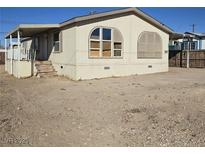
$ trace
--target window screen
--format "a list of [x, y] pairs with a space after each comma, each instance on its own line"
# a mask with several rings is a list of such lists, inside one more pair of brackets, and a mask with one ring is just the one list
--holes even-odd
[[138, 38], [137, 49], [137, 57], [142, 59], [145, 58], [162, 58], [162, 41], [160, 35], [155, 32], [142, 32], [140, 35], [139, 40]]

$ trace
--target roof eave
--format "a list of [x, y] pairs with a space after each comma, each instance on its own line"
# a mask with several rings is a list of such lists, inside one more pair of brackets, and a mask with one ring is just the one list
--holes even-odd
[[67, 21], [60, 24], [61, 27], [65, 26], [79, 22], [83, 21], [88, 20], [99, 18], [112, 15], [121, 14], [125, 13], [132, 12], [136, 14], [145, 20], [149, 22], [160, 29], [169, 34], [173, 33], [174, 31], [170, 28], [167, 26], [162, 24], [158, 21], [152, 17], [146, 14], [140, 10], [136, 8], [129, 8], [125, 9], [118, 10], [102, 13], [96, 14], [80, 17], [75, 18]]

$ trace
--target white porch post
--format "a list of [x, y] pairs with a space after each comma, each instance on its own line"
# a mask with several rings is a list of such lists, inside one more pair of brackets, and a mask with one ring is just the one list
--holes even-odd
[[187, 57], [187, 68], [189, 68], [189, 56], [190, 46], [190, 42], [188, 38], [188, 44]]
[[7, 71], [7, 55], [8, 57], [7, 48], [7, 39], [5, 37], [5, 42], [4, 46], [5, 50], [5, 71]]
[[17, 31], [17, 37], [18, 51], [18, 60], [22, 59], [21, 58], [20, 45], [20, 33], [21, 32]]
[[13, 74], [13, 46], [12, 39], [12, 35], [10, 35], [10, 51], [11, 55], [10, 53], [10, 59], [11, 67], [10, 74]]

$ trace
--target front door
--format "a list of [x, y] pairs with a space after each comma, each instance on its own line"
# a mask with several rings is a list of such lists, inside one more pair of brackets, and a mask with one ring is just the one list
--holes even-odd
[[40, 60], [40, 61], [44, 60], [48, 60], [48, 36], [47, 34], [43, 34], [38, 36], [35, 38], [35, 44], [36, 56], [36, 60]]
[[42, 44], [41, 42], [42, 48], [41, 47], [42, 56], [42, 60], [48, 60], [48, 35], [46, 34], [44, 34], [42, 38]]

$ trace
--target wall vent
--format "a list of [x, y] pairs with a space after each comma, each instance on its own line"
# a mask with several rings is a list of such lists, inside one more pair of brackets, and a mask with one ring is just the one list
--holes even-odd
[[109, 66], [105, 66], [104, 69], [105, 70], [109, 70], [111, 68]]

